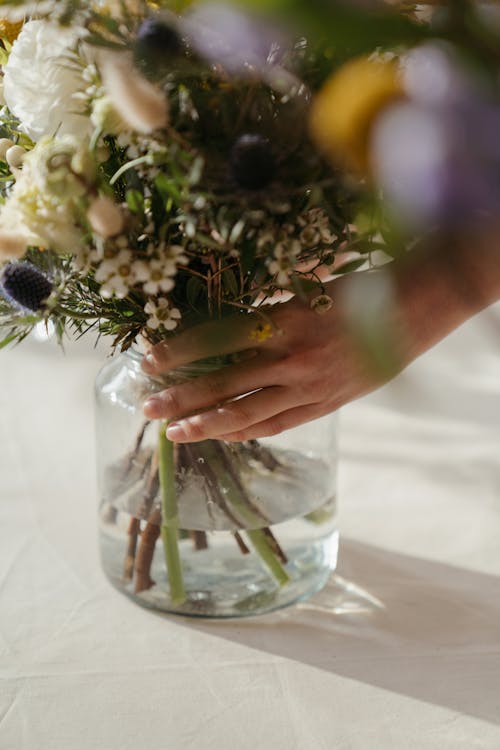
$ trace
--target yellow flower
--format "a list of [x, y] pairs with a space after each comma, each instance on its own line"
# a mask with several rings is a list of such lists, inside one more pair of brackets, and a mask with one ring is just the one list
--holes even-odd
[[254, 328], [250, 334], [250, 338], [260, 343], [262, 343], [273, 336], [271, 324], [266, 324], [260, 323]]
[[375, 121], [382, 110], [404, 95], [397, 64], [394, 60], [385, 61], [363, 57], [347, 62], [329, 79], [313, 101], [310, 118], [310, 130], [313, 140], [329, 159], [337, 163], [342, 162], [348, 167], [363, 173], [370, 173], [370, 134]]
[[11, 22], [4, 19], [0, 19], [0, 38], [7, 41], [11, 46], [17, 38], [24, 24], [23, 20], [16, 22]]

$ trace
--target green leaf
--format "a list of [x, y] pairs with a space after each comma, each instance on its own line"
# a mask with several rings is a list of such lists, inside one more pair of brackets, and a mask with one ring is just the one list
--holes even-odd
[[100, 36], [97, 34], [90, 34], [85, 37], [85, 42], [92, 46], [102, 47], [110, 49], [123, 51], [125, 49], [123, 44], [119, 43], [113, 42]]
[[292, 286], [294, 290], [298, 297], [304, 301], [307, 301], [307, 294], [310, 292], [318, 289], [318, 283], [312, 280], [306, 278], [302, 278], [296, 275], [292, 275], [291, 280]]
[[276, 14], [283, 19], [290, 21], [308, 37], [325, 40], [330, 43], [338, 57], [349, 57], [372, 52], [376, 48], [390, 47], [395, 45], [417, 43], [429, 37], [430, 33], [428, 26], [414, 21], [395, 10], [377, 8], [373, 10], [361, 7], [342, 0], [271, 0], [236, 0], [240, 4], [258, 10]]
[[17, 334], [13, 334], [9, 336], [0, 341], [0, 350], [4, 348], [14, 341], [18, 338]]
[[168, 198], [172, 198], [176, 203], [181, 203], [182, 196], [174, 182], [164, 173], [160, 173], [155, 179], [155, 186], [163, 201], [166, 203]]
[[342, 275], [354, 272], [364, 265], [367, 261], [366, 258], [360, 258], [349, 262], [334, 271], [335, 275]]
[[131, 212], [135, 214], [143, 214], [144, 210], [144, 196], [139, 190], [131, 189], [126, 191], [126, 202]]
[[104, 15], [100, 14], [98, 23], [105, 27], [110, 33], [115, 34], [119, 36], [121, 35], [120, 30], [120, 25], [117, 20], [109, 16]]

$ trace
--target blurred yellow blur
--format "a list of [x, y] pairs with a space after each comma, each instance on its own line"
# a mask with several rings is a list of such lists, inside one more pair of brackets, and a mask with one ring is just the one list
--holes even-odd
[[361, 57], [346, 63], [328, 79], [313, 101], [310, 117], [310, 130], [313, 140], [329, 159], [350, 169], [365, 174], [370, 174], [370, 134], [376, 118], [384, 108], [404, 95], [397, 62], [378, 58]]

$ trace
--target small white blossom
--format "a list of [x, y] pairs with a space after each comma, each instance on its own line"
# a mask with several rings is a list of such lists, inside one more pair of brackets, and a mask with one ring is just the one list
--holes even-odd
[[95, 280], [101, 284], [100, 294], [105, 298], [110, 298], [114, 296], [120, 300], [126, 297], [131, 287], [138, 281], [133, 266], [132, 255], [132, 251], [128, 249], [121, 249], [114, 257], [103, 260], [99, 265], [95, 274]]
[[180, 311], [176, 308], [170, 307], [169, 301], [165, 298], [161, 297], [155, 301], [151, 300], [146, 304], [144, 310], [149, 315], [147, 323], [147, 327], [152, 330], [156, 330], [161, 327], [170, 331], [175, 330], [181, 317]]
[[146, 261], [137, 260], [134, 264], [134, 272], [138, 280], [143, 284], [143, 288], [146, 293], [153, 296], [163, 292], [165, 293], [171, 291], [174, 287], [174, 282], [173, 280], [177, 273], [179, 265], [184, 265], [188, 263], [188, 259], [183, 250], [182, 246], [171, 245], [167, 247], [163, 242], [158, 249], [153, 242], [148, 247], [148, 252], [150, 255], [157, 254], [159, 257], [152, 257]]
[[186, 265], [189, 261], [188, 257], [184, 254], [184, 249], [182, 246], [172, 245], [167, 246], [166, 242], [162, 242], [159, 247], [153, 243], [148, 244], [147, 253], [152, 256], [156, 254], [160, 255], [164, 261], [166, 265], [174, 265], [177, 270], [177, 265]]
[[271, 229], [265, 229], [259, 233], [257, 241], [257, 248], [260, 250], [268, 246], [274, 246], [277, 240], [275, 231]]
[[135, 261], [133, 265], [135, 274], [138, 281], [142, 283], [143, 289], [146, 293], [153, 296], [163, 292], [168, 292], [172, 290], [175, 284], [172, 277], [176, 274], [176, 269], [175, 265], [165, 265], [161, 259], [156, 260], [142, 261]]
[[319, 244], [331, 245], [337, 237], [331, 230], [329, 217], [323, 209], [316, 207], [308, 210], [298, 218], [298, 226], [302, 228], [300, 235], [300, 240], [303, 246], [307, 248], [311, 248]]
[[298, 256], [301, 250], [301, 246], [298, 240], [293, 239], [287, 242], [283, 241], [278, 243], [273, 251], [274, 259], [269, 263], [268, 268], [270, 273], [276, 276], [276, 283], [280, 286], [288, 286], [290, 279], [290, 275], [295, 265]]

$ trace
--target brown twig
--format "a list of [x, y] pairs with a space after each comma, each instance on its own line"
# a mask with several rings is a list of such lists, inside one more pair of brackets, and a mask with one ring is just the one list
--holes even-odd
[[157, 496], [159, 489], [158, 456], [156, 450], [151, 459], [149, 470], [149, 474], [145, 489], [144, 495], [140, 506], [136, 514], [141, 518], [148, 518], [151, 512], [154, 501]]
[[234, 537], [239, 547], [242, 554], [246, 555], [250, 554], [250, 550], [248, 546], [246, 544], [239, 532], [234, 532]]
[[220, 489], [218, 478], [206, 461], [202, 464], [198, 464], [198, 458], [203, 458], [202, 452], [196, 444], [185, 444], [186, 454], [193, 469], [203, 476], [210, 492], [211, 498], [215, 503], [237, 527], [241, 525], [241, 522], [228, 505]]
[[270, 450], [261, 445], [257, 440], [250, 440], [243, 443], [244, 448], [249, 451], [250, 455], [257, 461], [270, 471], [274, 471], [281, 466], [280, 462], [275, 457]]
[[130, 520], [128, 532], [128, 543], [124, 569], [124, 577], [125, 581], [132, 581], [134, 573], [135, 562], [138, 540], [140, 532], [140, 519], [134, 517]]
[[264, 523], [269, 523], [269, 519], [264, 513], [251, 499], [243, 485], [237, 472], [234, 467], [229, 450], [226, 445], [221, 442], [214, 441], [214, 448], [219, 454], [223, 465], [242, 498], [244, 498], [246, 506], [255, 513]]
[[135, 594], [149, 589], [156, 583], [151, 577], [151, 570], [155, 549], [156, 543], [160, 535], [161, 513], [160, 507], [153, 511], [141, 535], [141, 540], [136, 558], [135, 571]]
[[205, 531], [200, 531], [196, 530], [190, 532], [190, 536], [194, 544], [195, 551], [200, 551], [208, 549], [209, 546], [208, 543], [207, 535]]

